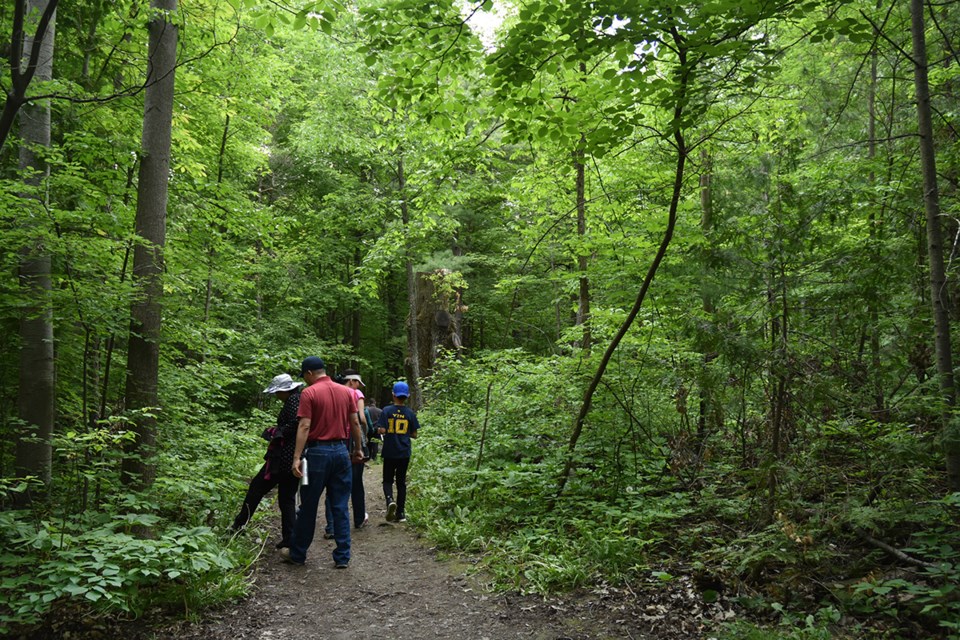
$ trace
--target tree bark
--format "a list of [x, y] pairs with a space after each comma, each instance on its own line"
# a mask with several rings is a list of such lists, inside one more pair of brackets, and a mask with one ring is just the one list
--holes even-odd
[[434, 284], [431, 278], [433, 272], [416, 272], [414, 275], [416, 280], [417, 339], [418, 352], [410, 354], [416, 359], [420, 376], [428, 377], [432, 374], [438, 346], [434, 320], [433, 316], [437, 309]]
[[[578, 263], [579, 281], [578, 306], [576, 317], [576, 325], [582, 328], [581, 350], [586, 354], [590, 354], [592, 338], [590, 326], [590, 300], [589, 279], [587, 274], [588, 264], [588, 257], [584, 248], [587, 230], [586, 223], [586, 206], [584, 152], [582, 146], [574, 152], [574, 165], [576, 173], [576, 193], [577, 233], [579, 244], [577, 259]], [[581, 133], [581, 145], [585, 143], [585, 136]], [[585, 73], [585, 66], [581, 62], [581, 70]]]
[[[699, 456], [708, 432], [708, 421], [715, 413], [712, 400], [713, 386], [708, 370], [710, 362], [716, 357], [715, 320], [715, 304], [710, 290], [711, 260], [712, 245], [711, 237], [714, 223], [713, 208], [713, 195], [711, 187], [712, 173], [712, 162], [708, 153], [704, 148], [701, 152], [702, 171], [700, 177], [701, 228], [705, 241], [705, 248], [701, 255], [701, 266], [702, 270], [701, 291], [702, 310], [710, 325], [710, 330], [705, 337], [703, 330], [698, 330], [702, 367], [699, 384], [699, 412], [697, 424], [697, 455]], [[718, 426], [711, 424], [710, 428]]]
[[[418, 355], [420, 376], [429, 377], [434, 371], [438, 353], [445, 350], [459, 354], [462, 347], [460, 332], [462, 317], [461, 291], [451, 288], [448, 280], [453, 273], [445, 269], [438, 269], [431, 272], [417, 272], [418, 343], [419, 351]], [[455, 299], [451, 300], [451, 290]]]
[[422, 405], [421, 395], [419, 391], [419, 380], [421, 375], [419, 361], [418, 311], [417, 290], [417, 284], [412, 257], [412, 247], [409, 238], [409, 204], [407, 200], [405, 175], [402, 155], [397, 162], [398, 189], [401, 195], [400, 201], [402, 222], [407, 238], [405, 249], [405, 261], [407, 285], [407, 294], [409, 307], [408, 314], [407, 339], [408, 345], [405, 366], [410, 394], [408, 405], [415, 411], [419, 410]]
[[924, 4], [923, 0], [911, 0], [910, 5], [915, 87], [917, 108], [921, 167], [923, 183], [923, 199], [926, 221], [927, 255], [929, 266], [931, 301], [935, 332], [934, 341], [939, 385], [942, 403], [943, 439], [948, 480], [951, 489], [960, 491], [960, 436], [953, 414], [955, 394], [951, 347], [951, 330], [949, 322], [946, 281], [933, 131], [927, 68], [928, 62], [926, 47]]
[[[882, 382], [880, 347], [879, 312], [880, 297], [877, 278], [870, 279], [867, 294], [869, 319], [870, 369], [870, 377], [873, 394], [873, 412], [877, 419], [882, 421], [886, 420], [885, 400]], [[877, 120], [876, 111], [878, 76], [878, 53], [876, 47], [872, 47], [870, 54], [871, 71], [868, 92], [868, 158], [870, 162], [868, 181], [871, 188], [876, 187], [876, 175], [873, 165], [876, 155], [877, 144], [876, 129]], [[869, 216], [869, 253], [873, 265], [879, 265], [881, 257], [879, 248], [881, 240], [880, 210], [871, 209]]]
[[[41, 233], [20, 251], [19, 274], [20, 287], [29, 303], [21, 313], [19, 328], [20, 338], [18, 416], [27, 425], [15, 445], [15, 468], [18, 476], [36, 476], [47, 486], [51, 477], [52, 453], [51, 440], [55, 419], [55, 365], [52, 309], [50, 305], [51, 281], [51, 260]], [[19, 156], [19, 166], [24, 175], [24, 185], [32, 190], [29, 197], [36, 202], [29, 210], [27, 224], [37, 229], [45, 227], [39, 220], [46, 205], [42, 185], [49, 175], [49, 168], [41, 151], [51, 144], [51, 117], [49, 101], [39, 101], [22, 107], [20, 114], [20, 133], [22, 140]], [[14, 48], [17, 64], [12, 71], [15, 77], [20, 73], [21, 52], [30, 51], [30, 57], [25, 75], [43, 82], [51, 80], [55, 33], [55, 2], [51, 0], [31, 0], [23, 4], [26, 17], [40, 13], [46, 19], [45, 30], [39, 30], [33, 39], [21, 32], [22, 40]], [[26, 495], [21, 504], [29, 502], [30, 496]]]
[[[358, 356], [360, 352], [361, 342], [361, 312], [359, 301], [355, 299], [352, 303], [350, 310], [350, 320], [351, 324], [350, 339], [354, 355]], [[346, 284], [348, 285], [354, 279], [354, 274], [358, 271], [362, 264], [362, 256], [360, 248], [360, 244], [361, 234], [358, 234], [355, 240], [356, 246], [353, 257], [353, 263], [347, 274]], [[354, 368], [359, 368], [359, 362], [355, 361], [353, 363]]]
[[[149, 56], [145, 97], [142, 143], [142, 160], [140, 165], [135, 230], [139, 240], [134, 250], [133, 281], [140, 295], [132, 306], [125, 394], [128, 409], [144, 411], [159, 406], [158, 386], [163, 259], [171, 142], [178, 29], [171, 19], [171, 14], [177, 10], [177, 0], [152, 0], [151, 7], [155, 13], [149, 25]], [[156, 473], [151, 460], [156, 441], [156, 418], [142, 414], [135, 416], [135, 440], [126, 446], [122, 467], [124, 484], [142, 489], [152, 484]]]

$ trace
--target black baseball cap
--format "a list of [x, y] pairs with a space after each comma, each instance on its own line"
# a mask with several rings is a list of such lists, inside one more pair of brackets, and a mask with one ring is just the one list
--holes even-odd
[[300, 374], [302, 378], [307, 371], [324, 370], [327, 369], [324, 362], [319, 356], [310, 356], [303, 360]]

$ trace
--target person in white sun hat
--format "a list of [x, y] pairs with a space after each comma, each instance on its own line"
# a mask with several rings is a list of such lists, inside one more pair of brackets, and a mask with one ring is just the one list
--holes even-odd
[[238, 531], [246, 526], [262, 499], [275, 485], [278, 490], [278, 504], [281, 514], [281, 538], [276, 548], [290, 547], [296, 515], [296, 497], [300, 480], [293, 475], [292, 468], [298, 422], [297, 414], [300, 402], [300, 388], [305, 383], [294, 381], [288, 373], [275, 376], [263, 393], [274, 395], [283, 402], [275, 426], [267, 427], [260, 436], [269, 442], [261, 469], [251, 481], [240, 511], [233, 522], [233, 530]]

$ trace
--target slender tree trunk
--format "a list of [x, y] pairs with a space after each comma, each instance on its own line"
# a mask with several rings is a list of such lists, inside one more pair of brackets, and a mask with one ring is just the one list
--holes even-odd
[[[676, 225], [688, 152], [683, 130], [677, 128], [672, 136], [676, 151], [676, 160], [674, 180], [664, 235], [637, 294], [634, 304], [621, 326], [603, 354], [597, 368], [584, 393], [580, 408], [575, 418], [571, 436], [567, 449], [567, 459], [559, 479], [556, 498], [562, 494], [575, 466], [574, 453], [592, 404], [593, 397], [616, 350], [638, 316], [650, 287], [671, 242]], [[687, 98], [687, 92], [692, 78], [690, 69], [686, 67], [686, 51], [677, 37], [681, 75], [673, 115], [673, 122], [677, 123], [681, 122]], [[555, 504], [555, 499], [548, 504], [548, 510], [552, 510]]]
[[[158, 385], [163, 258], [170, 158], [174, 88], [178, 29], [171, 19], [178, 6], [176, 0], [152, 0], [151, 6], [155, 14], [149, 25], [150, 39], [142, 141], [142, 160], [140, 166], [135, 230], [139, 240], [134, 250], [133, 279], [140, 296], [132, 305], [126, 386], [126, 400], [128, 410], [144, 410], [159, 405]], [[151, 485], [156, 474], [151, 459], [156, 441], [156, 418], [138, 415], [134, 429], [136, 439], [125, 448], [122, 477], [126, 485], [142, 488]]]
[[[592, 339], [590, 325], [590, 300], [589, 279], [587, 274], [588, 264], [588, 256], [585, 248], [587, 231], [586, 220], [585, 174], [584, 157], [584, 152], [582, 146], [574, 152], [574, 165], [576, 173], [576, 192], [577, 234], [580, 248], [577, 255], [579, 278], [578, 306], [576, 317], [576, 325], [582, 328], [581, 350], [586, 354], [590, 352]], [[581, 145], [585, 143], [585, 136], [581, 133]], [[585, 73], [585, 67], [581, 62], [581, 70]]]
[[[217, 234], [225, 234], [227, 229], [226, 210], [223, 210], [224, 219], [211, 229], [212, 237], [208, 240], [206, 253], [207, 267], [203, 313], [204, 346], [200, 356], [200, 362], [206, 362], [209, 342], [207, 334], [207, 328], [209, 324], [213, 301], [215, 296], [214, 277], [218, 264], [217, 247]], [[227, 114], [224, 120], [218, 156], [217, 185], [218, 189], [222, 187], [227, 143], [229, 139], [231, 116]]]
[[769, 468], [767, 481], [768, 497], [766, 517], [768, 523], [773, 522], [777, 505], [779, 482], [779, 466], [783, 457], [789, 382], [788, 373], [788, 301], [786, 276], [782, 259], [778, 259], [774, 262], [776, 270], [773, 275], [774, 281], [768, 293], [771, 316], [771, 368], [769, 382], [771, 393], [770, 413], [768, 418], [770, 435]]
[[780, 183], [774, 157], [764, 158], [767, 189], [764, 196], [771, 219], [775, 221], [775, 229], [768, 240], [767, 261], [769, 270], [767, 274], [767, 298], [769, 326], [770, 352], [767, 369], [767, 383], [769, 405], [767, 415], [768, 450], [766, 455], [767, 477], [767, 497], [765, 516], [768, 523], [773, 521], [777, 506], [780, 474], [779, 466], [784, 454], [784, 442], [788, 408], [789, 370], [788, 366], [789, 358], [788, 292], [782, 234], [782, 206], [780, 196]]
[[[868, 286], [867, 297], [868, 301], [870, 360], [870, 373], [868, 378], [871, 382], [873, 397], [873, 410], [877, 420], [884, 420], [886, 416], [884, 391], [883, 390], [880, 351], [879, 309], [880, 297], [877, 278], [873, 277]], [[876, 136], [876, 92], [878, 81], [878, 53], [875, 46], [870, 53], [871, 68], [868, 95], [868, 157], [870, 164], [868, 183], [873, 188], [876, 183], [876, 175], [873, 165], [876, 158], [877, 141]], [[882, 226], [878, 224], [881, 211], [877, 208], [871, 208], [868, 221], [869, 245], [869, 254], [873, 265], [881, 265], [880, 247]]]
[[[422, 402], [419, 390], [420, 371], [419, 356], [417, 283], [412, 256], [412, 246], [407, 232], [407, 243], [405, 249], [405, 257], [407, 288], [407, 295], [409, 308], [408, 313], [407, 340], [408, 344], [406, 361], [406, 367], [410, 392], [409, 404], [416, 412], [421, 406]], [[409, 204], [407, 200], [406, 184], [403, 160], [402, 156], [398, 159], [397, 166], [398, 186], [401, 197], [400, 203], [403, 227], [408, 231], [410, 222], [409, 211]]]
[[[713, 196], [711, 186], [712, 174], [711, 159], [705, 148], [701, 153], [702, 172], [700, 176], [701, 230], [705, 239], [705, 248], [701, 258], [701, 266], [703, 273], [701, 284], [701, 293], [702, 309], [712, 328], [715, 324], [715, 304], [710, 290], [711, 260], [711, 237], [713, 229]], [[709, 363], [716, 357], [715, 339], [712, 331], [706, 336], [700, 335], [700, 350], [703, 368], [701, 373], [699, 385], [699, 413], [697, 427], [698, 455], [707, 434], [709, 416], [714, 414], [713, 403], [711, 398], [713, 386], [708, 370]]]
[[[41, 233], [20, 251], [19, 278], [21, 288], [30, 303], [22, 310], [19, 329], [21, 344], [19, 363], [19, 390], [18, 403], [19, 417], [27, 426], [15, 448], [15, 469], [18, 476], [35, 475], [46, 485], [50, 482], [52, 458], [51, 439], [55, 418], [55, 366], [53, 324], [50, 296], [51, 288], [51, 260]], [[46, 227], [41, 221], [46, 203], [43, 187], [50, 170], [41, 151], [51, 145], [51, 117], [49, 101], [39, 101], [25, 106], [20, 110], [20, 134], [23, 141], [19, 156], [19, 166], [24, 175], [25, 186], [33, 189], [30, 197], [36, 202], [29, 208], [27, 224], [37, 229]], [[50, 9], [51, 0], [31, 0], [24, 5], [27, 18], [40, 14], [49, 17], [45, 31], [38, 31], [35, 39], [23, 34], [22, 51], [31, 52], [27, 73], [41, 82], [51, 80], [55, 33], [55, 11]], [[26, 495], [23, 504], [30, 500]]]
[[[116, 332], [111, 332], [107, 339], [102, 386], [99, 414], [101, 418], [107, 417], [107, 405], [109, 397], [111, 367], [116, 339]], [[128, 205], [133, 184], [133, 178], [135, 171], [135, 162], [127, 169], [127, 182], [123, 197], [124, 205]], [[129, 241], [125, 249], [119, 280], [121, 284], [125, 281], [132, 247]]]
[[949, 305], [946, 299], [947, 287], [940, 215], [940, 209], [927, 68], [928, 62], [926, 47], [924, 4], [923, 0], [911, 0], [911, 30], [913, 46], [914, 72], [924, 202], [932, 311], [935, 331], [934, 342], [942, 404], [943, 435], [948, 481], [952, 490], [960, 490], [960, 428], [953, 414], [956, 393], [954, 382], [951, 346], [951, 332], [948, 313]]
[[[361, 313], [359, 301], [354, 301], [350, 308], [351, 320], [351, 343], [355, 355], [359, 355], [361, 343]], [[353, 262], [353, 267], [347, 275], [347, 284], [353, 279], [354, 273], [362, 265], [362, 256], [360, 248], [361, 233], [357, 235], [356, 242], [356, 247], [354, 251]], [[355, 361], [353, 365], [359, 365]]]

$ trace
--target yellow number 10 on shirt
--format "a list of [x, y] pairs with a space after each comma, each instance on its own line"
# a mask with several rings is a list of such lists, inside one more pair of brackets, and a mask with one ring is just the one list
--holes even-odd
[[409, 421], [405, 418], [390, 418], [388, 421], [388, 433], [403, 435], [407, 433], [409, 426]]

